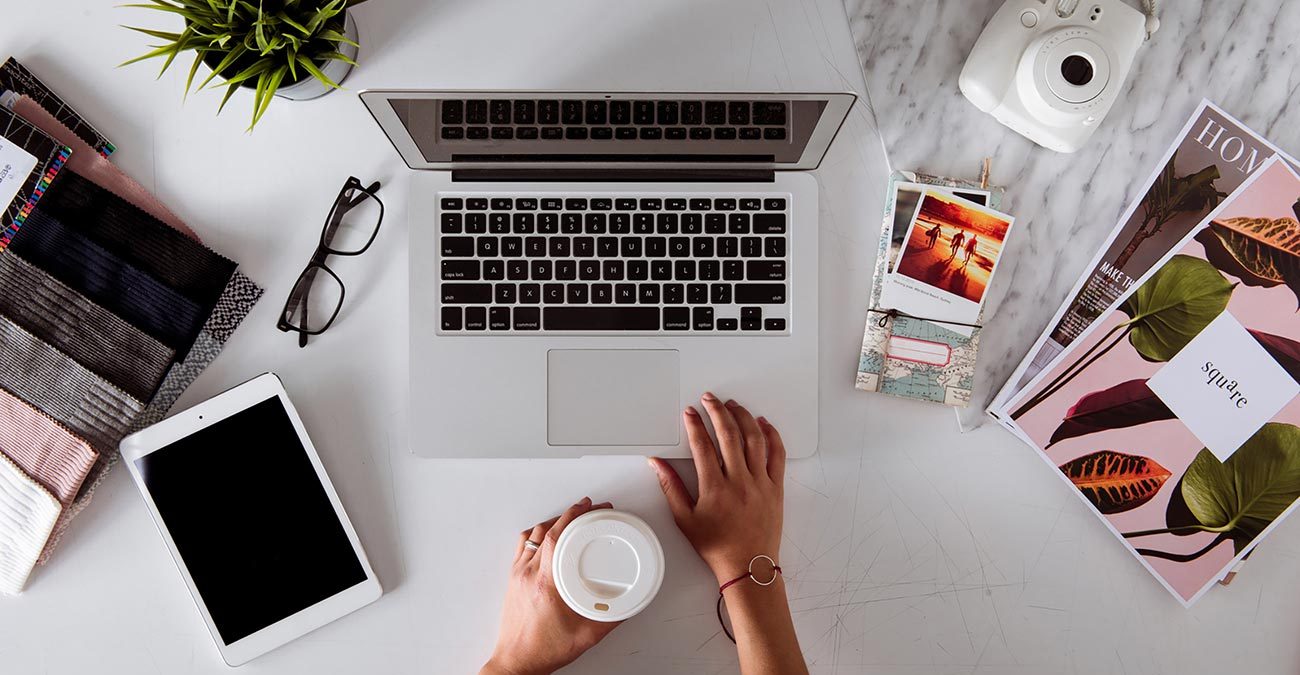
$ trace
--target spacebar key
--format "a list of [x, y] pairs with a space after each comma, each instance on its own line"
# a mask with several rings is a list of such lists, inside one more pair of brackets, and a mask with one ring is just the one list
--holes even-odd
[[660, 310], [656, 307], [545, 307], [543, 317], [543, 329], [548, 330], [637, 331], [660, 331]]

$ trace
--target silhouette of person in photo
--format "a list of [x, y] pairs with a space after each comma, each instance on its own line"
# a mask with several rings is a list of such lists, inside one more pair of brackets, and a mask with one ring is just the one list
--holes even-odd
[[942, 233], [941, 228], [939, 224], [936, 224], [927, 231], [928, 242], [927, 249], [933, 249]]
[[965, 232], [960, 230], [951, 238], [950, 251], [950, 255], [947, 260], [952, 261], [955, 259], [965, 240]]
[[978, 236], [973, 234], [970, 240], [965, 247], [965, 253], [963, 267], [968, 265], [977, 247], [978, 241]]

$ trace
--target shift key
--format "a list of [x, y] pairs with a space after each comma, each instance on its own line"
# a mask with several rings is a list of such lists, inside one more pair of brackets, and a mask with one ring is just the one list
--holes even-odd
[[747, 284], [735, 284], [734, 289], [734, 303], [739, 304], [784, 304], [786, 300], [786, 285], [782, 283], [749, 283]]
[[489, 304], [492, 300], [492, 285], [485, 283], [443, 283], [440, 287], [441, 296], [443, 304]]

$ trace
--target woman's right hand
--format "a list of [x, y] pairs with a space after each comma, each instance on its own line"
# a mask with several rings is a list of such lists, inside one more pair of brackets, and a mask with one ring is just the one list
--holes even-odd
[[783, 516], [783, 484], [786, 452], [778, 431], [763, 417], [756, 418], [735, 400], [723, 403], [710, 393], [705, 393], [701, 400], [717, 434], [716, 446], [698, 410], [692, 406], [686, 407], [683, 416], [699, 481], [699, 498], [693, 498], [674, 469], [661, 458], [650, 459], [677, 525], [722, 584], [745, 573], [751, 560], [758, 555], [769, 556], [778, 566]]

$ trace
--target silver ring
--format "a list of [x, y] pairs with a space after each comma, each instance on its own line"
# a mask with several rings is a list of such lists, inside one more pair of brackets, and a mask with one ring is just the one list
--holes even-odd
[[531, 540], [527, 540], [524, 544], [525, 550], [531, 551], [535, 551], [540, 548], [540, 544]]

